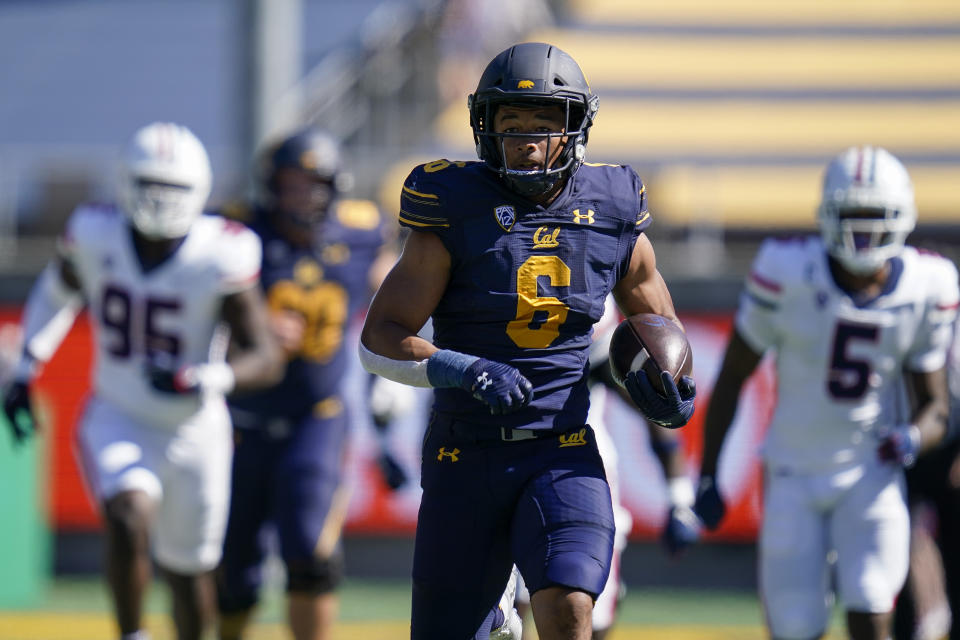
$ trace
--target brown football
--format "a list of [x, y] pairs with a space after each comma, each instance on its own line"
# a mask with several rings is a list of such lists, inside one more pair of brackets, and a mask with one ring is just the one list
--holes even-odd
[[614, 379], [622, 386], [628, 372], [644, 369], [656, 390], [663, 393], [663, 387], [660, 378], [660, 371], [669, 371], [676, 382], [682, 377], [692, 375], [692, 351], [684, 331], [672, 321], [662, 316], [654, 314], [636, 314], [622, 321], [613, 333], [609, 349], [609, 358]]

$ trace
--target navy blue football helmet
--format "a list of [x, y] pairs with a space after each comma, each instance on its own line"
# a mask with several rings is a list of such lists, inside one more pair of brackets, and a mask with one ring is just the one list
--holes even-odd
[[274, 145], [267, 147], [261, 156], [260, 178], [263, 188], [263, 205], [275, 215], [284, 218], [286, 222], [305, 229], [322, 220], [341, 188], [345, 175], [342, 170], [340, 147], [336, 140], [327, 133], [314, 129], [306, 129], [289, 136]]
[[[533, 197], [547, 192], [562, 179], [573, 175], [583, 163], [590, 129], [598, 110], [599, 100], [592, 92], [579, 66], [573, 58], [555, 46], [543, 43], [524, 43], [513, 46], [497, 55], [488, 65], [482, 75], [476, 90], [468, 99], [470, 119], [479, 158], [500, 175], [512, 189], [526, 197]], [[567, 138], [560, 155], [553, 165], [534, 170], [514, 170], [505, 166], [504, 139], [521, 136], [525, 138], [547, 137], [561, 143], [559, 134], [499, 133], [493, 132], [493, 122], [497, 107], [504, 104], [528, 107], [558, 105], [565, 111], [566, 125], [563, 134]]]

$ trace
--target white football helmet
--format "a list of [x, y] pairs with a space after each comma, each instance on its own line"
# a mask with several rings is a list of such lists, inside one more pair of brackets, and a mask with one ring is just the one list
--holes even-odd
[[858, 274], [869, 274], [878, 271], [888, 259], [899, 254], [904, 246], [907, 235], [914, 229], [917, 216], [912, 183], [906, 169], [899, 160], [882, 147], [850, 147], [831, 161], [824, 174], [822, 196], [818, 215], [821, 234], [828, 252], [848, 270]]
[[184, 126], [165, 122], [156, 122], [142, 128], [136, 132], [124, 152], [119, 179], [119, 203], [136, 230], [149, 239], [172, 239], [186, 235], [192, 224], [201, 214], [211, 190], [211, 167], [205, 148], [196, 136]]

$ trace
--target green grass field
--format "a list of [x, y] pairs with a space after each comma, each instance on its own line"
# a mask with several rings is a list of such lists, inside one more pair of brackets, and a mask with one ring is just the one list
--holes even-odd
[[[753, 593], [690, 590], [652, 591], [632, 589], [622, 605], [619, 623], [610, 640], [653, 640], [667, 637], [678, 640], [759, 640], [764, 637], [758, 600]], [[0, 640], [102, 640], [117, 637], [110, 614], [110, 604], [105, 586], [99, 579], [59, 579], [50, 584], [43, 601], [32, 607], [13, 611], [0, 611]], [[341, 614], [334, 638], [338, 640], [401, 640], [408, 637], [409, 584], [405, 582], [369, 581], [352, 579], [347, 582], [341, 592]], [[287, 638], [283, 625], [283, 595], [271, 589], [258, 611], [257, 622], [249, 640], [265, 640]], [[155, 640], [174, 640], [166, 615], [167, 603], [164, 588], [158, 584], [151, 591], [147, 607], [149, 628]], [[830, 638], [838, 639], [844, 636], [839, 615], [835, 617]]]

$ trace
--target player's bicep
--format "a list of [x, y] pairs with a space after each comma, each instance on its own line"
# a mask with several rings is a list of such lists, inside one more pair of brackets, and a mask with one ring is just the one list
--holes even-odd
[[401, 256], [385, 278], [371, 304], [361, 336], [364, 345], [370, 350], [383, 356], [400, 359], [409, 359], [430, 354], [409, 353], [410, 344], [403, 341], [417, 334], [427, 321], [441, 299], [449, 281], [451, 261], [450, 254], [438, 236], [428, 232], [413, 232], [407, 239]]
[[640, 234], [636, 240], [627, 272], [615, 286], [613, 292], [616, 302], [623, 313], [628, 316], [640, 313], [652, 313], [667, 317], [679, 324], [670, 294], [666, 284], [656, 266], [656, 257], [652, 246], [646, 234]]

